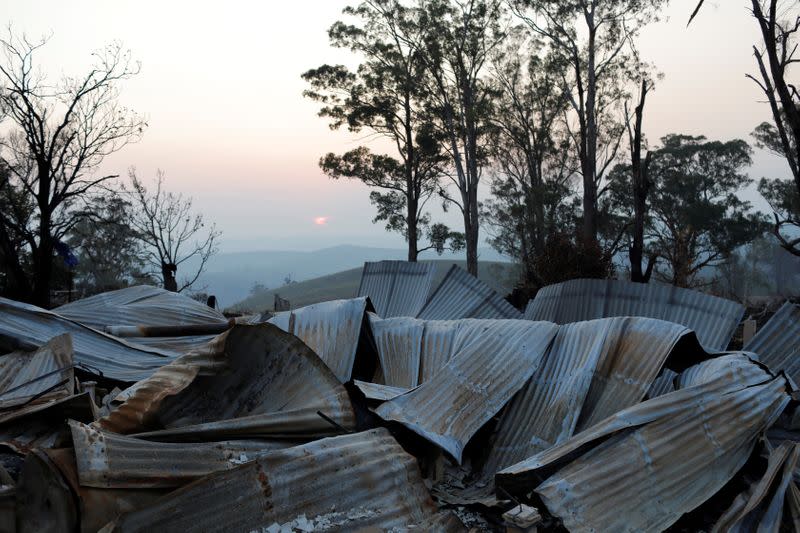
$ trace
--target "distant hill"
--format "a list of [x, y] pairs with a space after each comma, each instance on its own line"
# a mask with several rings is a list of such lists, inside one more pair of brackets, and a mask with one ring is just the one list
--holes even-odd
[[[203, 291], [216, 295], [222, 307], [229, 307], [248, 297], [255, 283], [259, 283], [271, 289], [282, 286], [286, 277], [299, 282], [337, 273], [350, 269], [361, 267], [365, 261], [376, 261], [386, 259], [406, 259], [407, 253], [405, 249], [377, 248], [348, 245], [341, 245], [313, 251], [261, 251], [226, 253], [221, 253], [211, 258], [204, 273], [195, 285], [196, 290]], [[479, 249], [479, 259], [487, 261], [504, 261], [504, 258], [491, 249]], [[440, 258], [434, 254], [424, 254], [422, 259], [464, 260], [463, 254], [444, 254]], [[187, 264], [185, 270], [188, 271], [197, 265]]]
[[[250, 312], [261, 312], [273, 309], [274, 297], [275, 293], [290, 301], [292, 309], [323, 301], [356, 297], [361, 277], [362, 266], [274, 289], [257, 293], [232, 306], [231, 311]], [[479, 262], [479, 278], [502, 294], [506, 294], [513, 286], [516, 279], [516, 267], [510, 262]], [[465, 268], [465, 261], [432, 260], [436, 267], [432, 289], [438, 285], [453, 263]]]

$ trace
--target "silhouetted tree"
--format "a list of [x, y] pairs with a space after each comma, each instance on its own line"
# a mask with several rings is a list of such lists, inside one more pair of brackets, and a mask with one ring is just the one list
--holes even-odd
[[[131, 195], [134, 211], [131, 222], [144, 246], [144, 257], [151, 270], [153, 276], [161, 279], [163, 288], [169, 291], [180, 292], [194, 284], [202, 273], [209, 259], [218, 251], [217, 242], [221, 235], [214, 224], [207, 228], [202, 214], [193, 213], [191, 198], [186, 198], [179, 194], [168, 192], [163, 189], [164, 175], [159, 170], [153, 190], [148, 190], [136, 175], [135, 170], [130, 169]], [[177, 278], [178, 268], [190, 260], [198, 261], [198, 266], [179, 282]]]
[[627, 95], [626, 88], [641, 69], [637, 55], [631, 50], [634, 40], [644, 26], [656, 19], [667, 0], [516, 0], [511, 3], [517, 15], [535, 34], [546, 40], [554, 52], [559, 54], [567, 66], [562, 74], [561, 87], [569, 97], [571, 113], [566, 120], [579, 162], [583, 185], [583, 239], [590, 248], [597, 242], [599, 226], [598, 202], [601, 184], [615, 161], [623, 139], [625, 128], [621, 115], [621, 106]]
[[[793, 179], [794, 191], [784, 185], [772, 185], [763, 180], [758, 187], [773, 207], [774, 213], [774, 223], [773, 232], [782, 247], [794, 255], [800, 256], [800, 239], [793, 235], [799, 230], [800, 211], [792, 211], [791, 207], [797, 203], [795, 199], [800, 193], [800, 91], [790, 80], [790, 71], [800, 60], [796, 55], [799, 46], [798, 35], [800, 28], [800, 4], [795, 0], [751, 0], [751, 12], [757, 23], [762, 37], [761, 46], [753, 46], [753, 52], [758, 68], [757, 76], [747, 75], [764, 91], [772, 116], [772, 123], [765, 122], [758, 126], [754, 133], [758, 145], [786, 159]], [[700, 0], [690, 17], [689, 22], [696, 16], [705, 1]]]
[[[34, 216], [25, 220], [14, 213], [3, 213], [0, 219], [4, 229], [0, 231], [0, 239], [8, 239], [9, 234], [21, 235], [27, 252], [17, 258], [19, 262], [29, 257], [31, 262], [30, 275], [21, 263], [10, 267], [28, 292], [25, 299], [44, 307], [49, 306], [55, 249], [81, 218], [80, 202], [100, 184], [117, 176], [93, 173], [106, 156], [139, 139], [145, 126], [143, 119], [118, 104], [118, 83], [136, 74], [140, 68], [117, 43], [94, 54], [96, 64], [83, 77], [64, 77], [60, 83], [52, 84], [36, 69], [35, 56], [48, 40], [30, 41], [24, 37], [16, 37], [10, 33], [0, 40], [0, 107], [6, 112], [10, 130], [2, 141], [2, 161], [12, 174], [4, 186], [27, 195], [34, 206]], [[4, 256], [6, 260], [13, 261], [14, 257]]]
[[149, 281], [143, 273], [144, 263], [140, 239], [136, 231], [130, 224], [133, 214], [133, 207], [129, 201], [115, 193], [97, 196], [86, 209], [87, 213], [74, 227], [67, 242], [77, 255], [78, 263], [74, 270], [76, 288], [86, 295], [118, 289], [137, 282]]
[[568, 183], [576, 171], [560, 119], [567, 106], [565, 95], [559, 87], [560, 65], [535, 43], [515, 33], [493, 59], [492, 78], [497, 87], [498, 97], [492, 118], [491, 153], [495, 172], [491, 180], [492, 197], [483, 202], [482, 217], [489, 227], [490, 243], [499, 251], [516, 259], [523, 265], [524, 285], [538, 287], [543, 283], [534, 266], [535, 259], [543, 253], [547, 237], [557, 231], [561, 232], [573, 225], [574, 207], [568, 199], [573, 195]]
[[631, 281], [648, 283], [657, 259], [657, 254], [650, 254], [645, 271], [641, 270], [644, 253], [644, 244], [645, 226], [647, 214], [647, 199], [652, 183], [649, 176], [653, 153], [649, 150], [642, 158], [642, 152], [644, 145], [642, 126], [647, 93], [652, 89], [652, 81], [643, 76], [639, 92], [639, 99], [634, 109], [634, 117], [630, 116], [627, 103], [625, 109], [630, 155], [631, 191], [632, 195], [633, 215], [631, 230], [631, 241], [629, 249], [629, 257], [631, 269]]
[[[354, 18], [358, 23], [337, 22], [328, 30], [332, 46], [349, 49], [361, 55], [363, 60], [355, 72], [342, 65], [323, 65], [302, 75], [311, 87], [304, 95], [322, 103], [320, 116], [328, 118], [332, 129], [346, 127], [353, 132], [367, 130], [388, 139], [397, 150], [397, 157], [374, 153], [367, 147], [361, 146], [341, 155], [330, 153], [320, 159], [320, 166], [329, 177], [358, 179], [373, 189], [369, 199], [378, 209], [374, 222], [385, 221], [387, 230], [401, 232], [408, 244], [408, 261], [416, 261], [419, 253], [432, 248], [441, 253], [447, 247], [457, 249], [463, 239], [442, 224], [431, 224], [431, 217], [425, 210], [427, 202], [438, 192], [442, 164], [446, 159], [439, 141], [434, 134], [431, 122], [422, 105], [424, 86], [420, 82], [425, 65], [420, 56], [420, 45], [413, 31], [416, 13], [395, 0], [370, 0], [344, 9], [344, 14]], [[426, 236], [430, 244], [420, 248], [419, 241]]]
[[726, 260], [735, 249], [762, 234], [766, 229], [763, 215], [752, 212], [750, 203], [739, 198], [738, 193], [753, 181], [746, 176], [745, 169], [751, 164], [751, 149], [743, 139], [725, 142], [707, 141], [705, 137], [671, 134], [662, 139], [663, 146], [654, 155], [650, 169], [652, 184], [650, 199], [651, 224], [647, 231], [650, 251], [665, 260], [668, 271], [656, 270], [659, 275], [673, 284], [684, 287], [698, 286], [704, 283], [698, 275], [704, 268], [718, 266]]
[[466, 247], [467, 270], [477, 277], [478, 248], [480, 227], [478, 193], [483, 170], [489, 161], [488, 135], [495, 91], [487, 77], [491, 56], [505, 37], [505, 3], [499, 0], [430, 0], [419, 4], [418, 31], [422, 44], [419, 53], [425, 64], [425, 83], [428, 107], [437, 118], [436, 124], [450, 158], [448, 177], [458, 192], [454, 195], [443, 189], [439, 192], [446, 201], [456, 205], [462, 214]]

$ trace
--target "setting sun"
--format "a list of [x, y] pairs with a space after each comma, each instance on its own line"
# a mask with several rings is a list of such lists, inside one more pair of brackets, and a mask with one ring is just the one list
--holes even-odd
[[319, 216], [314, 218], [314, 223], [317, 225], [326, 225], [329, 219], [329, 217], [325, 216]]

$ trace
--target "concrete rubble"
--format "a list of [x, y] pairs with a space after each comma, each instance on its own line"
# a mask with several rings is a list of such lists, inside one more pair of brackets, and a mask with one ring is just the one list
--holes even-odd
[[366, 264], [357, 296], [263, 316], [229, 318], [191, 299], [150, 287], [134, 287], [95, 296], [49, 311], [0, 298], [0, 532], [240, 531], [246, 533], [287, 533], [329, 531], [800, 531], [800, 418], [798, 390], [800, 307], [789, 302], [737, 352], [728, 346], [744, 311], [737, 304], [691, 291], [617, 281], [577, 280], [543, 289], [522, 314], [488, 286], [454, 266], [435, 288], [430, 265], [388, 261]]

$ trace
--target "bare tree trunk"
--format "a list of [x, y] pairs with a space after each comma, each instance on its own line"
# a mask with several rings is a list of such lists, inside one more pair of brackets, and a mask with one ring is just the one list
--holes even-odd
[[595, 46], [596, 28], [594, 24], [594, 12], [587, 12], [586, 17], [589, 30], [588, 45], [586, 118], [584, 142], [585, 146], [585, 155], [582, 159], [583, 185], [584, 189], [583, 198], [584, 219], [583, 224], [583, 237], [586, 245], [594, 245], [597, 241], [597, 185], [595, 180], [596, 176], [597, 129], [596, 118], [596, 88], [597, 83], [595, 57]]
[[162, 265], [161, 265], [163, 285], [164, 289], [171, 292], [178, 292], [177, 279], [176, 281], [177, 266], [173, 263], [167, 263], [162, 261]]
[[53, 260], [54, 245], [51, 234], [52, 212], [50, 205], [50, 194], [51, 190], [50, 169], [45, 162], [40, 160], [38, 164], [38, 175], [39, 187], [36, 198], [39, 211], [39, 223], [38, 232], [39, 242], [34, 254], [33, 304], [43, 308], [50, 308], [50, 294]]
[[[632, 133], [629, 128], [631, 142], [631, 156], [632, 184], [634, 200], [634, 219], [632, 243], [629, 253], [631, 269], [631, 281], [645, 283], [650, 279], [642, 272], [642, 266], [644, 246], [644, 230], [646, 211], [646, 200], [651, 185], [648, 174], [648, 170], [652, 155], [648, 152], [643, 162], [641, 157], [642, 145], [642, 124], [644, 107], [648, 90], [647, 81], [643, 80], [641, 85], [640, 100], [635, 109], [635, 123]], [[652, 272], [652, 266], [648, 265], [650, 272]]]
[[417, 262], [418, 258], [418, 222], [417, 218], [418, 202], [417, 198], [412, 195], [407, 195], [407, 229], [408, 251], [408, 262]]

